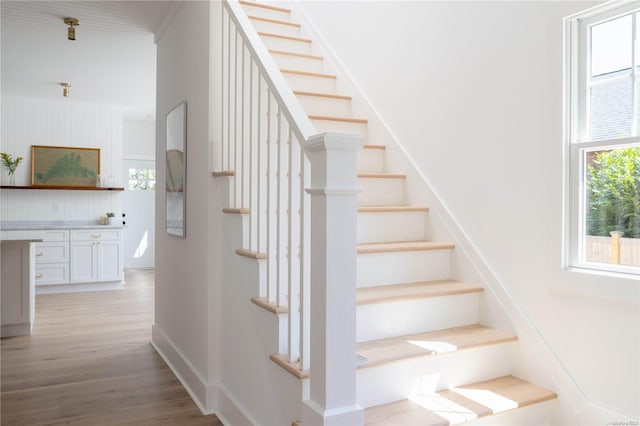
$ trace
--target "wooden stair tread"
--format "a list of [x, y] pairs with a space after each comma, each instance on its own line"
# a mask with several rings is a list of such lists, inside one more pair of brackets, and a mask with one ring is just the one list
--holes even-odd
[[245, 257], [256, 260], [260, 260], [267, 259], [267, 254], [248, 250], [244, 249], [236, 249], [235, 253], [240, 256]]
[[265, 22], [282, 25], [299, 28], [302, 26], [298, 23], [297, 23], [286, 21], [278, 20], [274, 19], [248, 15], [248, 18], [252, 20], [260, 21]]
[[393, 252], [418, 251], [435, 250], [450, 249], [454, 249], [455, 245], [451, 243], [424, 241], [410, 241], [406, 242], [396, 242], [374, 243], [368, 243], [358, 244], [357, 253], [360, 254], [386, 253]]
[[352, 100], [351, 96], [326, 93], [313, 92], [301, 91], [297, 91], [293, 90], [294, 94], [298, 96], [304, 96], [321, 97], [334, 99], [347, 100]]
[[287, 69], [280, 69], [280, 71], [284, 74], [289, 74], [300, 75], [304, 76], [315, 77], [331, 79], [335, 79], [338, 77], [335, 75], [327, 74], [310, 72], [297, 70]]
[[556, 393], [542, 387], [532, 384], [513, 376], [505, 376], [478, 383], [463, 386], [439, 392], [433, 395], [416, 396], [409, 400], [404, 400], [368, 408], [365, 411], [365, 425], [371, 426], [395, 424], [401, 424], [405, 426], [412, 426], [461, 424], [475, 420], [479, 418], [519, 408], [557, 398]]
[[379, 286], [360, 288], [357, 291], [357, 305], [383, 303], [404, 300], [416, 299], [481, 292], [485, 289], [479, 285], [448, 280], [433, 281]]
[[419, 206], [361, 206], [357, 208], [359, 213], [373, 213], [396, 212], [428, 212], [430, 208]]
[[365, 149], [371, 149], [386, 150], [386, 146], [384, 145], [366, 144], [362, 147]]
[[229, 171], [222, 171], [212, 172], [212, 177], [231, 177], [235, 176], [235, 172], [233, 171], [227, 170]]
[[290, 13], [291, 11], [290, 9], [278, 7], [260, 3], [257, 3], [252, 1], [248, 1], [240, 0], [239, 2], [241, 5], [254, 7], [266, 9], [286, 13]]
[[358, 173], [358, 178], [369, 178], [390, 179], [405, 179], [406, 175], [402, 174], [392, 173]]
[[429, 332], [389, 338], [366, 342], [362, 342], [357, 345], [357, 353], [367, 358], [368, 362], [363, 368], [368, 368], [420, 357], [431, 356], [479, 347], [516, 341], [518, 337], [513, 334], [481, 325], [477, 324], [467, 326]]
[[308, 378], [310, 375], [310, 370], [300, 370], [300, 362], [289, 362], [286, 355], [278, 354], [273, 354], [268, 357], [276, 364], [284, 369], [295, 377], [299, 379]]
[[284, 306], [278, 306], [274, 303], [269, 302], [267, 298], [261, 297], [251, 297], [251, 302], [260, 307], [270, 312], [275, 314], [279, 314], [288, 313], [288, 307]]
[[287, 40], [301, 42], [306, 43], [310, 43], [313, 41], [312, 40], [300, 37], [291, 36], [272, 33], [264, 32], [258, 32], [258, 34], [262, 37], [267, 37], [283, 39]]
[[309, 119], [314, 120], [328, 121], [345, 122], [363, 124], [368, 124], [368, 119], [349, 117], [336, 117], [317, 115], [308, 115]]
[[234, 214], [249, 214], [250, 212], [251, 211], [247, 208], [223, 208], [223, 213]]
[[316, 60], [323, 60], [324, 58], [320, 56], [291, 52], [287, 51], [270, 49], [269, 52], [273, 55], [281, 55], [297, 57]]

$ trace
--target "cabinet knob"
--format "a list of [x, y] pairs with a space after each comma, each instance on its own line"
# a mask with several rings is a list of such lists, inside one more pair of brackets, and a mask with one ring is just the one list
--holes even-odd
[[40, 257], [43, 256], [43, 252], [39, 252], [35, 254], [36, 257]]
[[101, 238], [101, 234], [91, 234], [91, 237], [94, 238]]
[[38, 274], [34, 277], [37, 279], [39, 279], [43, 278], [44, 274], [42, 273]]

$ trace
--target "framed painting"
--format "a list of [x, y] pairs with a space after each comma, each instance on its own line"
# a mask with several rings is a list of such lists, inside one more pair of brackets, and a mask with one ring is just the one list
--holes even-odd
[[96, 148], [63, 147], [53, 146], [43, 146], [31, 145], [31, 185], [43, 187], [66, 187], [81, 188], [95, 187], [100, 174], [100, 149]]

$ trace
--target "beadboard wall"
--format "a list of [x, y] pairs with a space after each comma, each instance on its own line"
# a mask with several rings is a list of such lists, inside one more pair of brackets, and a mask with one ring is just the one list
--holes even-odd
[[[30, 185], [30, 151], [32, 145], [62, 146], [99, 148], [101, 156], [101, 175], [105, 178], [112, 176], [114, 186], [123, 187], [122, 165], [123, 149], [123, 123], [124, 109], [119, 106], [66, 102], [59, 102], [3, 97], [0, 139], [0, 151], [25, 158], [16, 171], [16, 186]], [[21, 190], [3, 189], [0, 198], [0, 220], [97, 220], [108, 211], [114, 211], [118, 218], [122, 210], [122, 192], [67, 190]], [[6, 185], [8, 181], [6, 169], [2, 166], [2, 184]]]

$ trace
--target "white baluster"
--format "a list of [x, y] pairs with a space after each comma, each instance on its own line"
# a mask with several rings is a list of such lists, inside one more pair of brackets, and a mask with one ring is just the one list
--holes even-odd
[[300, 365], [302, 371], [310, 369], [310, 267], [311, 263], [310, 216], [310, 196], [306, 193], [305, 189], [310, 187], [310, 168], [309, 161], [302, 148], [300, 151], [300, 166], [301, 170], [300, 175], [301, 179], [300, 194], [300, 260], [301, 261], [300, 270]]

